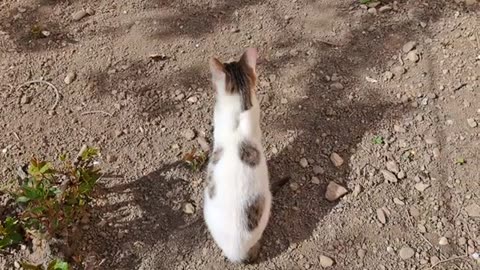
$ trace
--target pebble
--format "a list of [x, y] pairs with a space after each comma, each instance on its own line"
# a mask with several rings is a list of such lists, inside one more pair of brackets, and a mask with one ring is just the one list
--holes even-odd
[[80, 10], [72, 14], [72, 18], [74, 21], [78, 21], [82, 19], [83, 18], [88, 15], [88, 14], [86, 10]]
[[402, 170], [397, 174], [398, 179], [404, 179], [406, 176], [405, 172]]
[[392, 7], [388, 5], [384, 5], [386, 6], [383, 6], [379, 8], [379, 12], [382, 13], [387, 12], [392, 10]]
[[366, 250], [364, 249], [359, 249], [357, 252], [357, 256], [362, 259], [363, 258], [364, 258], [366, 254]]
[[465, 208], [465, 210], [469, 217], [477, 218], [480, 217], [480, 206], [478, 204], [474, 203], [473, 203], [469, 205]]
[[405, 246], [401, 248], [399, 252], [399, 255], [401, 259], [406, 260], [412, 258], [414, 256], [415, 252], [412, 248], [408, 246]]
[[399, 173], [400, 170], [398, 164], [394, 161], [388, 161], [386, 164], [386, 168], [391, 172], [395, 173]]
[[325, 197], [327, 200], [332, 202], [335, 201], [344, 195], [348, 192], [346, 188], [332, 181], [330, 181], [328, 185], [326, 190]]
[[318, 166], [313, 166], [313, 170], [314, 174], [318, 175], [320, 174], [324, 174], [325, 172], [325, 171], [322, 167], [317, 165]]
[[438, 143], [437, 139], [431, 136], [427, 136], [426, 138], [425, 136], [425, 140], [426, 144], [431, 145], [436, 144]]
[[187, 214], [193, 214], [195, 211], [195, 206], [194, 208], [193, 204], [189, 203], [186, 203], [183, 208], [183, 212]]
[[375, 15], [377, 14], [377, 12], [376, 8], [370, 8], [366, 11], [368, 11], [368, 13]]
[[420, 212], [419, 211], [415, 206], [411, 206], [409, 210], [410, 215], [414, 217], [416, 217], [420, 216]]
[[304, 168], [308, 167], [309, 163], [308, 165], [308, 162], [306, 158], [301, 158], [299, 162], [302, 168]]
[[312, 183], [317, 185], [321, 183], [320, 182], [319, 178], [318, 178], [314, 176], [313, 176], [311, 180]]
[[466, 238], [465, 237], [461, 237], [458, 239], [458, 243], [460, 246], [464, 246], [467, 242]]
[[23, 95], [21, 98], [20, 103], [23, 104], [28, 104], [32, 101], [32, 97], [31, 96]]
[[75, 80], [76, 76], [77, 75], [73, 72], [71, 71], [67, 73], [65, 79], [64, 78], [64, 83], [68, 85], [69, 84], [70, 84]]
[[423, 192], [429, 187], [431, 186], [429, 185], [421, 182], [416, 184], [415, 185], [415, 189], [419, 191], [419, 192]]
[[193, 97], [190, 97], [186, 100], [191, 103], [196, 103], [198, 100], [199, 99], [195, 96], [191, 96]]
[[402, 66], [396, 66], [392, 67], [390, 71], [396, 76], [394, 77], [399, 77], [405, 73], [406, 71], [406, 69]]
[[440, 260], [437, 256], [433, 256], [430, 258], [430, 262], [432, 266], [435, 265], [440, 262]]
[[340, 90], [344, 89], [344, 87], [341, 83], [337, 82], [332, 84], [331, 83], [331, 88], [336, 90]]
[[407, 53], [411, 51], [416, 47], [417, 43], [414, 41], [410, 41], [404, 44], [402, 49], [404, 53]]
[[399, 198], [395, 198], [394, 197], [393, 202], [398, 205], [402, 205], [402, 206], [406, 204], [401, 200]]
[[330, 159], [334, 165], [334, 166], [339, 167], [343, 165], [344, 161], [342, 157], [338, 154], [335, 152], [334, 152], [330, 155]]
[[361, 186], [357, 184], [357, 186], [356, 184], [352, 193], [353, 196], [356, 197], [361, 193], [362, 189], [362, 187]]
[[386, 71], [385, 73], [384, 71], [383, 77], [384, 81], [387, 81], [392, 79], [394, 75], [391, 71]]
[[444, 246], [448, 245], [448, 239], [445, 237], [441, 237], [439, 240], [439, 245]]
[[385, 213], [382, 208], [378, 208], [376, 211], [377, 218], [380, 222], [382, 224], [386, 224], [386, 218]]
[[383, 174], [385, 181], [392, 183], [394, 183], [398, 182], [398, 180], [396, 176], [391, 172], [387, 170], [381, 170], [382, 175]]
[[183, 131], [182, 134], [183, 137], [188, 140], [192, 140], [194, 139], [196, 135], [195, 136], [195, 131], [191, 129], [187, 129]]
[[287, 104], [288, 102], [289, 101], [285, 98], [281, 98], [281, 104]]
[[299, 184], [294, 182], [289, 185], [292, 190], [295, 191], [299, 189]]
[[418, 62], [419, 61], [419, 57], [417, 52], [418, 51], [415, 50], [411, 51], [407, 54], [406, 59], [414, 63]]
[[19, 262], [17, 261], [14, 262], [14, 266], [16, 269], [20, 269], [21, 266]]
[[321, 267], [324, 268], [331, 267], [334, 263], [333, 259], [330, 258], [326, 256], [322, 255], [321, 254], [319, 259]]
[[394, 125], [394, 130], [399, 133], [403, 133], [406, 132], [406, 129], [399, 125]]
[[210, 146], [206, 139], [203, 137], [199, 137], [198, 136], [197, 141], [201, 148], [204, 152], [208, 152], [210, 150]]
[[475, 119], [471, 118], [467, 119], [467, 121], [468, 125], [472, 128], [476, 128], [478, 125], [478, 124]]

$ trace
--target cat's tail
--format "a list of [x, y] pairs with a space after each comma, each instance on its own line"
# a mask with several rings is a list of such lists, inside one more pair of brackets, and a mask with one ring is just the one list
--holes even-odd
[[286, 177], [281, 178], [271, 182], [271, 191], [274, 196], [277, 192], [279, 192], [282, 187], [289, 182], [291, 178], [290, 176], [286, 176]]

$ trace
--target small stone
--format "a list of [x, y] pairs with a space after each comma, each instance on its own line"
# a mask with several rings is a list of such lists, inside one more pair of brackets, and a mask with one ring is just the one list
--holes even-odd
[[344, 89], [344, 87], [341, 83], [337, 82], [332, 84], [331, 83], [331, 88], [335, 90], [340, 90]]
[[185, 129], [187, 130], [182, 131], [182, 135], [185, 139], [189, 140], [193, 140], [194, 139], [196, 135], [194, 130], [190, 129]]
[[114, 132], [114, 136], [118, 138], [119, 137], [123, 135], [125, 133], [121, 130], [117, 130]]
[[478, 204], [474, 203], [468, 205], [465, 209], [469, 217], [473, 217], [476, 218], [480, 217], [480, 206]]
[[403, 133], [406, 132], [406, 129], [399, 125], [394, 125], [394, 130], [399, 133]]
[[326, 256], [322, 255], [321, 254], [319, 259], [321, 267], [324, 268], [331, 267], [334, 263], [333, 259], [330, 258]]
[[437, 139], [431, 136], [428, 136], [424, 138], [426, 143], [429, 145], [437, 144], [438, 143]]
[[207, 152], [210, 150], [210, 146], [206, 139], [203, 137], [199, 137], [198, 136], [197, 141], [200, 146], [202, 150], [202, 151]]
[[427, 231], [426, 227], [424, 225], [420, 224], [419, 223], [417, 227], [420, 233], [426, 233]]
[[412, 217], [416, 217], [420, 216], [420, 212], [419, 211], [415, 206], [411, 206], [409, 210], [409, 212]]
[[193, 97], [190, 97], [186, 100], [191, 103], [196, 103], [198, 100], [199, 99], [195, 96], [191, 96]]
[[361, 259], [363, 259], [364, 258], [366, 254], [366, 250], [364, 249], [359, 249], [357, 252], [357, 256]]
[[382, 224], [386, 224], [386, 218], [385, 213], [382, 208], [378, 208], [376, 211], [377, 218], [380, 222]]
[[391, 71], [387, 71], [385, 72], [384, 72], [383, 76], [383, 80], [386, 81], [388, 81], [392, 79], [394, 75]]
[[458, 245], [463, 246], [467, 243], [467, 241], [465, 237], [460, 237], [458, 240]]
[[402, 66], [395, 66], [391, 68], [391, 72], [393, 73], [396, 78], [401, 77], [401, 75], [403, 75], [406, 71], [406, 69]]
[[184, 204], [183, 211], [184, 213], [189, 214], [193, 214], [195, 211], [195, 206], [194, 208], [193, 204], [189, 203], [185, 203], [187, 204]]
[[343, 158], [338, 154], [334, 152], [330, 155], [330, 159], [335, 166], [338, 167], [342, 166], [344, 162]]
[[314, 174], [318, 175], [320, 174], [324, 174], [325, 172], [325, 171], [322, 167], [317, 165], [318, 166], [313, 166], [313, 170]]
[[330, 181], [328, 185], [326, 190], [325, 197], [327, 200], [332, 202], [335, 201], [344, 195], [348, 192], [346, 188], [332, 181]]
[[20, 269], [21, 266], [19, 262], [18, 261], [14, 261], [14, 266], [16, 269]]
[[295, 182], [293, 182], [289, 185], [290, 187], [293, 191], [297, 191], [299, 188], [299, 184]]
[[281, 98], [281, 104], [287, 104], [288, 102], [289, 101], [285, 98]]
[[415, 185], [415, 189], [419, 191], [419, 192], [423, 192], [429, 187], [431, 186], [429, 185], [421, 182], [416, 184]]
[[95, 11], [91, 8], [89, 7], [85, 9], [86, 13], [91, 16], [95, 14]]
[[361, 193], [362, 189], [362, 187], [361, 186], [357, 184], [357, 186], [356, 184], [352, 193], [353, 196], [356, 197]]
[[395, 198], [394, 197], [393, 202], [398, 205], [402, 205], [402, 206], [406, 204], [401, 200], [399, 198]]
[[44, 31], [41, 31], [41, 34], [45, 37], [47, 37], [51, 35], [51, 32], [46, 30], [42, 30]]
[[383, 6], [379, 8], [379, 12], [382, 13], [387, 12], [392, 10], [392, 7], [388, 5], [384, 5], [386, 6]]
[[407, 54], [406, 59], [414, 63], [418, 62], [420, 58], [419, 57], [417, 51], [413, 50], [415, 51], [411, 51]]
[[471, 118], [467, 119], [467, 121], [468, 125], [472, 128], [476, 128], [478, 125], [478, 124], [475, 119]]
[[375, 15], [377, 14], [377, 12], [376, 8], [370, 8], [366, 11], [368, 11], [368, 13]]
[[386, 164], [386, 168], [391, 172], [395, 173], [399, 173], [400, 170], [398, 164], [394, 161], [388, 161]]
[[21, 98], [20, 103], [23, 104], [28, 104], [32, 101], [32, 97], [31, 96], [23, 95]]
[[381, 170], [382, 175], [383, 174], [385, 181], [389, 182], [390, 183], [394, 183], [398, 182], [398, 180], [396, 176], [391, 172], [387, 170]]
[[400, 249], [399, 254], [400, 258], [404, 260], [407, 260], [413, 257], [415, 253], [415, 252], [412, 248], [408, 246], [405, 246]]
[[319, 178], [318, 178], [314, 176], [313, 176], [311, 180], [312, 183], [317, 185], [321, 183], [320, 182]]
[[308, 162], [306, 158], [301, 158], [299, 162], [302, 168], [304, 168], [308, 167], [309, 163], [308, 165]]
[[445, 237], [440, 237], [439, 242], [438, 241], [439, 245], [444, 246], [448, 245], [448, 239]]
[[74, 21], [78, 21], [82, 19], [83, 18], [89, 14], [85, 11], [87, 10], [80, 10], [72, 14], [72, 18]]
[[397, 174], [398, 179], [404, 179], [406, 176], [405, 172], [402, 170]]
[[411, 51], [416, 47], [417, 43], [414, 41], [410, 41], [404, 44], [402, 49], [404, 53], [407, 53]]
[[72, 71], [71, 71], [67, 73], [65, 79], [64, 78], [64, 83], [68, 85], [69, 84], [70, 84], [75, 80], [76, 76], [76, 74]]
[[440, 259], [436, 256], [432, 256], [430, 259], [430, 263], [433, 267], [433, 265], [437, 265], [440, 261]]

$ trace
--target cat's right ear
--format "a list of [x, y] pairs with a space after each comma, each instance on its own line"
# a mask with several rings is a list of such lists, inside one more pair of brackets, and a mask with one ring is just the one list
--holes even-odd
[[219, 60], [213, 57], [212, 57], [209, 62], [211, 74], [214, 81], [224, 80], [226, 75], [225, 76], [225, 71], [224, 66]]

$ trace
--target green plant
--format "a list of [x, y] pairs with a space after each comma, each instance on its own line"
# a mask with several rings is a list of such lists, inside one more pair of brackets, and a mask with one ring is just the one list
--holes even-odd
[[188, 153], [184, 156], [183, 160], [193, 171], [197, 171], [202, 168], [203, 164], [204, 165], [208, 158], [208, 154], [202, 151], [198, 152], [197, 154], [195, 147], [192, 151]]
[[374, 1], [372, 0], [360, 0], [358, 1], [362, 4], [368, 4]]
[[381, 136], [375, 136], [373, 139], [373, 144], [380, 145], [384, 144], [384, 138]]
[[0, 221], [0, 249], [2, 249], [8, 246], [17, 244], [22, 242], [23, 240], [23, 236], [20, 232], [21, 228], [19, 222], [19, 221], [14, 218], [11, 217], [7, 217], [3, 223], [3, 225]]
[[84, 147], [77, 157], [74, 161], [69, 160], [66, 155], [62, 155], [60, 159], [63, 164], [60, 169], [55, 169], [51, 163], [33, 158], [30, 163], [27, 176], [23, 181], [18, 191], [12, 193], [16, 198], [16, 202], [20, 204], [23, 208], [19, 218], [26, 229], [54, 235], [58, 232], [77, 222], [84, 214], [85, 208], [90, 200], [90, 195], [96, 183], [101, 175], [99, 169], [95, 168], [94, 161], [98, 154], [97, 150], [92, 148]]
[[44, 268], [43, 265], [34, 265], [29, 263], [23, 262], [21, 265], [23, 269], [28, 270], [69, 270], [70, 268], [68, 263], [58, 259], [52, 261], [48, 264], [47, 268]]

